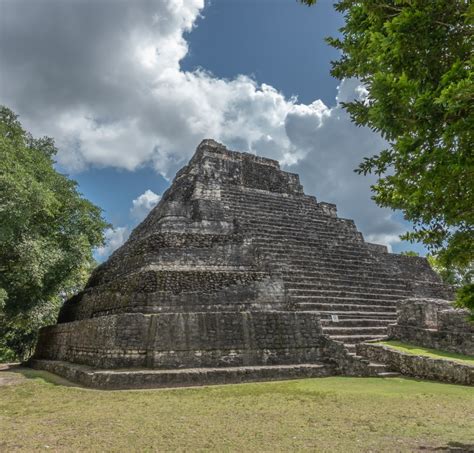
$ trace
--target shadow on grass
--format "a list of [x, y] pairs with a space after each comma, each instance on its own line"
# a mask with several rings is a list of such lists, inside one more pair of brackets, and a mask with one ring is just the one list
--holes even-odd
[[425, 446], [420, 446], [418, 451], [436, 452], [434, 451], [445, 452], [455, 452], [470, 453], [474, 452], [474, 444], [470, 443], [466, 444], [459, 442], [448, 442], [446, 446], [437, 447]]
[[[11, 384], [20, 383], [24, 379], [41, 379], [50, 384], [61, 386], [74, 387], [82, 388], [80, 385], [67, 380], [57, 375], [41, 370], [36, 370], [28, 367], [27, 363], [9, 363], [5, 364], [0, 364], [0, 386], [3, 382], [6, 384]], [[17, 375], [16, 380], [15, 377], [8, 378], [3, 376], [4, 373], [13, 373]]]

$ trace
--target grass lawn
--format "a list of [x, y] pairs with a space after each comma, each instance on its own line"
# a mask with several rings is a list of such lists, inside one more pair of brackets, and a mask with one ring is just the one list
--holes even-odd
[[399, 378], [388, 379], [335, 377], [292, 381], [166, 390], [100, 391], [60, 385], [45, 372], [19, 370], [22, 372], [1, 371], [0, 378], [4, 383], [0, 388], [0, 451], [118, 451], [213, 451], [266, 452], [287, 451], [362, 452], [443, 451], [467, 451], [474, 446], [474, 389], [469, 387]]
[[406, 353], [440, 359], [445, 359], [450, 360], [469, 365], [474, 365], [474, 356], [470, 356], [456, 353], [421, 347], [393, 340], [388, 341], [378, 342], [381, 344], [389, 347]]

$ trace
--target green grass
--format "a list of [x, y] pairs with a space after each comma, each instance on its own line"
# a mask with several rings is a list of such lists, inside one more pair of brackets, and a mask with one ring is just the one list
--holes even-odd
[[[102, 391], [59, 385], [45, 372], [28, 371], [18, 384], [0, 386], [0, 451], [117, 451], [208, 451], [269, 452], [292, 451], [341, 452], [398, 452], [437, 449], [459, 446], [463, 448], [474, 443], [473, 423], [474, 391], [469, 387], [399, 378], [386, 379], [337, 377], [291, 381], [166, 390]], [[10, 373], [0, 372], [0, 379]]]
[[427, 348], [422, 347], [401, 342], [393, 340], [380, 342], [378, 343], [400, 351], [411, 354], [430, 357], [439, 359], [443, 359], [450, 360], [469, 365], [474, 365], [474, 357], [466, 355], [450, 352]]

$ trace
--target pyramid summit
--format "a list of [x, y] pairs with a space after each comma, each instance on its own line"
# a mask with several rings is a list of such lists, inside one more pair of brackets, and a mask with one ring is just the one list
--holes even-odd
[[298, 175], [282, 171], [277, 161], [245, 153], [235, 152], [212, 140], [203, 140], [188, 164], [180, 170], [159, 203], [133, 232], [127, 242], [94, 271], [85, 289], [63, 305], [56, 325], [42, 328], [32, 364], [88, 385], [112, 388], [168, 386], [326, 375], [343, 373], [369, 375], [374, 373], [369, 364], [355, 358], [354, 349], [357, 343], [385, 336], [388, 325], [396, 320], [396, 301], [417, 297], [451, 298], [451, 289], [442, 284], [425, 259], [388, 253], [384, 246], [367, 243], [352, 221], [338, 217], [335, 205], [318, 201], [304, 193]]

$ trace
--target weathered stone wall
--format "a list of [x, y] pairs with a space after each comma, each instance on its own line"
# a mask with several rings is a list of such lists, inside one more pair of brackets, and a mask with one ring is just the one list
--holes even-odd
[[389, 254], [388, 256], [387, 268], [396, 267], [397, 277], [406, 281], [409, 289], [413, 297], [428, 298], [440, 298], [448, 301], [454, 299], [454, 291], [452, 287], [443, 283], [440, 277], [430, 266], [426, 258], [422, 257], [416, 257], [403, 255]]
[[[173, 271], [155, 272], [149, 271], [143, 276], [136, 274], [137, 280], [130, 283], [127, 278], [117, 282], [119, 286], [92, 288], [84, 292], [78, 300], [72, 299], [63, 306], [59, 319], [60, 323], [112, 314], [137, 312], [148, 314], [160, 312], [207, 312], [236, 311], [250, 309], [258, 311], [273, 309], [284, 309], [287, 305], [283, 282], [264, 273], [231, 272], [227, 273], [218, 270], [214, 271]], [[150, 281], [144, 278], [151, 273]]]
[[253, 261], [253, 249], [244, 243], [244, 236], [234, 230], [228, 234], [218, 233], [214, 234], [210, 233], [205, 234], [196, 232], [155, 232], [139, 238], [133, 241], [133, 246], [121, 249], [116, 253], [105, 263], [99, 266], [94, 272], [87, 286], [92, 287], [105, 283], [128, 273], [132, 270], [136, 270], [153, 263], [166, 265], [183, 266], [209, 265], [211, 263], [216, 266], [222, 265], [233, 266], [251, 265]]
[[400, 372], [402, 374], [419, 378], [436, 380], [465, 385], [474, 385], [474, 366], [460, 363], [453, 361], [409, 354], [378, 344], [363, 343], [356, 346], [358, 353], [371, 360], [381, 362], [386, 364], [394, 371]]
[[103, 368], [139, 367], [168, 368], [226, 366], [301, 363], [313, 363], [324, 358], [321, 327], [318, 315], [313, 313], [270, 311], [272, 312], [170, 313], [153, 315], [133, 314], [103, 316], [96, 318], [51, 326], [40, 330], [39, 344], [34, 359], [63, 360]]
[[72, 322], [46, 327], [40, 330], [37, 348], [34, 357], [51, 360], [61, 360], [107, 368], [111, 368], [123, 366], [130, 367], [140, 367], [145, 366], [149, 319], [145, 316], [140, 314], [128, 314], [124, 315], [115, 315]]
[[437, 299], [425, 299], [413, 298], [398, 302], [397, 323], [388, 327], [388, 334], [389, 338], [426, 347], [469, 355], [474, 355], [474, 324], [468, 320], [468, 312], [464, 310], [457, 310], [453, 308], [452, 304], [446, 301]]

